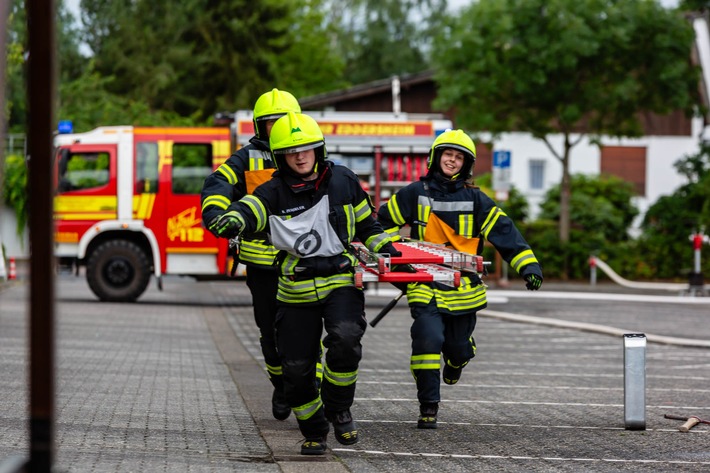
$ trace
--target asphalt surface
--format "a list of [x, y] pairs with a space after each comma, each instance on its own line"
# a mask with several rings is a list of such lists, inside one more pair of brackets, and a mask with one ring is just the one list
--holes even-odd
[[[188, 278], [166, 278], [162, 293], [152, 284], [137, 304], [98, 303], [83, 279], [61, 274], [57, 279], [56, 471], [97, 472], [311, 472], [345, 472], [594, 471], [710, 471], [710, 425], [700, 424], [687, 433], [677, 431], [682, 421], [664, 419], [664, 414], [710, 418], [710, 297], [690, 297], [667, 293], [631, 291], [607, 284], [545, 284], [539, 294], [521, 291], [517, 282], [506, 288], [490, 288], [490, 308], [481, 313], [475, 333], [478, 352], [456, 386], [443, 385], [438, 430], [423, 431], [416, 428], [418, 410], [415, 387], [409, 369], [409, 313], [404, 299], [378, 326], [367, 330], [353, 414], [360, 426], [361, 441], [353, 446], [341, 446], [330, 436], [327, 456], [310, 458], [297, 455], [302, 439], [292, 416], [281, 423], [270, 416], [271, 387], [264, 372], [247, 288], [243, 282], [195, 282]], [[0, 285], [0, 462], [28, 452], [27, 411], [27, 281], [21, 280]], [[626, 430], [623, 333], [646, 333], [644, 402], [645, 430]], [[379, 291], [368, 290], [368, 318], [372, 319], [394, 293], [384, 284]]]

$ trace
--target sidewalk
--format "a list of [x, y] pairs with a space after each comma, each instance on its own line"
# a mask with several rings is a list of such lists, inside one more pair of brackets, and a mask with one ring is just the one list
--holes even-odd
[[[297, 455], [301, 437], [293, 418], [281, 423], [270, 417], [271, 387], [261, 367], [238, 341], [226, 317], [227, 305], [240, 307], [245, 321], [252, 315], [246, 288], [235, 301], [233, 286], [226, 286], [232, 293], [217, 292], [222, 301], [214, 301], [212, 292], [186, 278], [171, 280], [163, 292], [149, 291], [139, 304], [97, 304], [81, 278], [60, 277], [57, 286], [56, 463], [59, 471], [86, 472], [130, 471], [141, 472], [167, 471], [252, 472], [259, 473], [308, 471], [312, 463]], [[0, 295], [0, 374], [0, 461], [17, 454], [27, 455], [28, 447], [26, 381], [27, 377], [26, 304], [28, 284], [5, 284]], [[336, 463], [326, 470], [330, 457], [319, 458], [319, 471], [345, 471]], [[252, 415], [263, 411], [259, 426]]]

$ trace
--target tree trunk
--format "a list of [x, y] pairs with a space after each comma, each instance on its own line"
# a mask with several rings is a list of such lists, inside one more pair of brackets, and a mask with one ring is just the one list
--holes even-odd
[[560, 204], [559, 227], [559, 238], [563, 253], [561, 277], [564, 281], [568, 279], [569, 270], [568, 244], [570, 239], [570, 208], [571, 182], [569, 170], [570, 143], [567, 135], [565, 135], [565, 141], [562, 162], [563, 173], [560, 188]]

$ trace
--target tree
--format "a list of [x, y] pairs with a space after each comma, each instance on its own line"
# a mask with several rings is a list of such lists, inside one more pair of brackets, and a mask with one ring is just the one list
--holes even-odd
[[559, 219], [561, 186], [557, 185], [548, 190], [541, 205], [541, 211], [537, 220], [525, 227], [525, 235], [534, 250], [543, 263], [546, 275], [576, 278], [581, 277], [587, 266], [586, 262], [590, 254], [595, 254], [616, 267], [625, 269], [635, 254], [634, 243], [629, 234], [629, 229], [639, 212], [633, 203], [634, 191], [633, 185], [614, 176], [587, 176], [579, 174], [571, 176], [572, 192], [570, 203], [570, 211], [573, 224], [570, 229], [572, 237], [569, 242], [562, 243], [554, 230], [554, 222]]
[[284, 88], [297, 95], [321, 92], [338, 84], [343, 64], [324, 44], [326, 35], [320, 0], [299, 1], [293, 0], [230, 0], [226, 1], [192, 0], [173, 2], [166, 0], [142, 0], [130, 1], [82, 0], [81, 6], [87, 13], [85, 22], [86, 42], [94, 50], [96, 72], [103, 78], [112, 78], [107, 85], [109, 92], [146, 103], [150, 110], [172, 111], [182, 116], [198, 115], [203, 119], [209, 118], [217, 111], [251, 107], [260, 94], [274, 87]]
[[355, 84], [386, 78], [395, 75], [420, 72], [429, 69], [431, 44], [433, 35], [443, 24], [448, 0], [330, 0], [328, 4], [328, 20], [333, 27], [331, 38], [334, 46], [346, 64], [345, 75], [349, 82]]
[[[31, 52], [27, 50], [27, 24], [24, 1], [20, 0], [13, 0], [8, 25], [9, 40], [7, 51], [7, 95], [6, 114], [10, 130], [16, 132], [23, 132], [27, 124], [27, 112], [25, 65], [26, 58]], [[58, 52], [59, 84], [73, 80], [80, 76], [86, 64], [87, 59], [82, 56], [79, 50], [79, 34], [72, 16], [68, 13], [63, 0], [58, 0], [57, 5], [57, 36], [56, 40]]]
[[[662, 197], [647, 210], [641, 226], [643, 232], [640, 239], [640, 245], [645, 255], [644, 260], [650, 271], [654, 271], [656, 277], [674, 277], [685, 270], [689, 272], [693, 262], [692, 247], [689, 237], [694, 232], [710, 233], [710, 143], [703, 143], [698, 153], [683, 158], [675, 164], [677, 170], [688, 179], [688, 183], [680, 187], [670, 195]], [[706, 271], [710, 270], [710, 259], [706, 257], [703, 262]], [[709, 254], [706, 246], [705, 254]]]
[[[560, 241], [569, 242], [571, 184], [569, 167], [572, 148], [584, 138], [598, 139], [602, 135], [636, 137], [643, 133], [639, 118], [641, 111], [665, 114], [678, 109], [693, 114], [698, 104], [699, 68], [691, 63], [691, 49], [694, 37], [692, 26], [679, 12], [665, 9], [655, 0], [482, 0], [461, 11], [435, 43], [435, 78], [439, 86], [437, 105], [445, 109], [455, 106], [457, 123], [469, 129], [489, 132], [524, 131], [543, 141], [562, 165], [559, 222], [558, 228]], [[556, 149], [547, 137], [558, 132], [563, 135], [564, 149]]]

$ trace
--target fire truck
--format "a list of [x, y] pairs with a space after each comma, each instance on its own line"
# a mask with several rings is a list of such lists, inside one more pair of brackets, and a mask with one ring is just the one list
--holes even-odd
[[[238, 111], [233, 114], [230, 127], [174, 128], [115, 126], [101, 127], [85, 133], [60, 134], [55, 137], [55, 159], [56, 193], [54, 201], [55, 253], [60, 266], [79, 272], [83, 267], [90, 290], [101, 300], [127, 302], [137, 300], [146, 290], [152, 275], [162, 290], [162, 275], [188, 276], [203, 280], [231, 277], [233, 260], [227, 240], [216, 238], [206, 230], [201, 218], [200, 192], [205, 178], [227, 159], [233, 150], [245, 145], [253, 135], [252, 111]], [[426, 161], [430, 146], [436, 135], [452, 125], [450, 121], [403, 114], [364, 112], [305, 112], [315, 117], [324, 132], [329, 158], [354, 170], [361, 178], [364, 186], [369, 186], [376, 205], [394, 190], [426, 173]], [[238, 276], [246, 274], [242, 265], [235, 269]]]
[[163, 275], [184, 275], [198, 278], [227, 277], [231, 266], [227, 241], [215, 237], [207, 231], [201, 221], [200, 194], [204, 179], [231, 155], [229, 128], [143, 128], [124, 126], [110, 126], [79, 134], [60, 134], [55, 137], [56, 194], [54, 200], [55, 254], [61, 267], [72, 267], [77, 271], [85, 265], [88, 285], [101, 301], [134, 301], [143, 294], [153, 274], [161, 290]]

